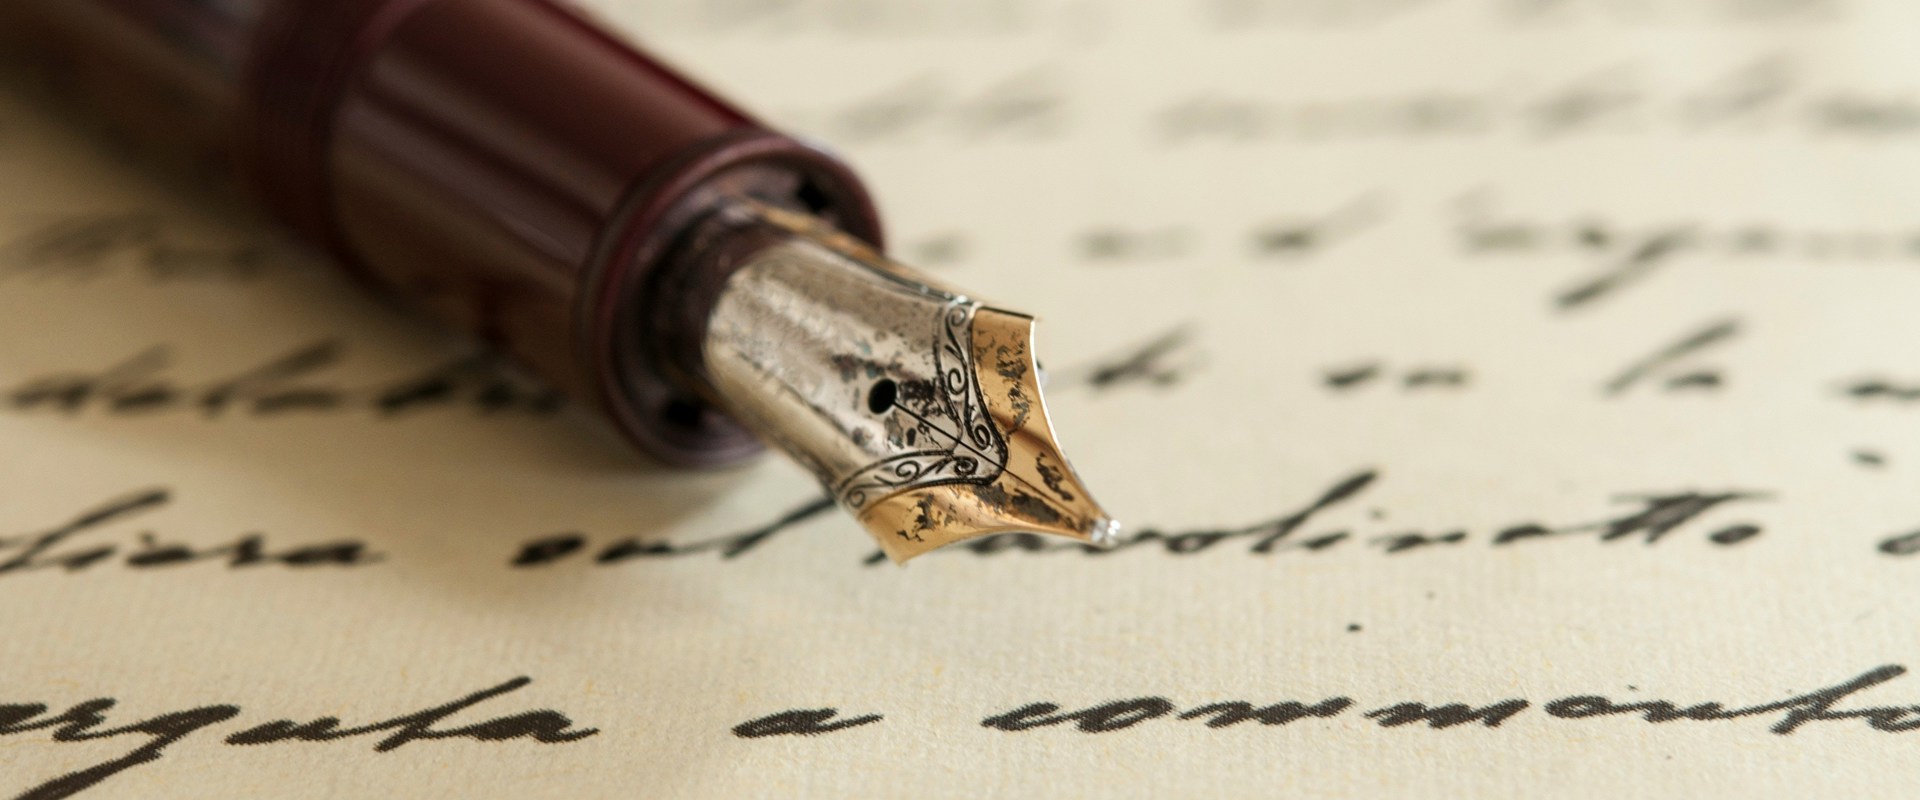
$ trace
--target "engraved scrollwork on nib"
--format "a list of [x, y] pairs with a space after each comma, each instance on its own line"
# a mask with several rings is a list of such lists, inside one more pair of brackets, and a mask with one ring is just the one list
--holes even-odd
[[921, 449], [875, 461], [841, 481], [834, 489], [842, 504], [856, 513], [890, 494], [912, 488], [967, 481], [990, 481], [999, 476], [1006, 463], [1006, 442], [989, 420], [971, 348], [972, 322], [979, 303], [956, 302], [940, 315], [933, 341], [940, 343], [933, 356], [937, 390], [927, 400], [900, 402], [891, 411], [909, 418], [918, 434]]
[[733, 272], [713, 311], [702, 351], [715, 394], [743, 422], [813, 472], [897, 562], [959, 540], [1009, 531], [1057, 534], [1093, 544], [1112, 541], [1117, 528], [1088, 494], [1058, 448], [1041, 397], [1038, 369], [1031, 350], [1032, 318], [983, 306], [857, 244], [784, 219], [768, 210], [764, 219], [793, 237], [758, 252]]
[[[956, 541], [997, 533], [1030, 532], [1062, 535], [1098, 546], [1110, 546], [1118, 540], [1120, 526], [1094, 502], [1058, 447], [1041, 397], [1038, 370], [1031, 351], [1032, 319], [1021, 315], [983, 307], [974, 309], [964, 357], [971, 391], [964, 400], [956, 395], [956, 409], [979, 408], [979, 421], [964, 425], [966, 441], [953, 443], [955, 453], [978, 445], [975, 457], [990, 458], [987, 470], [978, 475], [953, 474], [921, 480], [883, 497], [865, 497], [858, 515], [889, 556], [898, 562]], [[942, 358], [952, 357], [943, 345]]]

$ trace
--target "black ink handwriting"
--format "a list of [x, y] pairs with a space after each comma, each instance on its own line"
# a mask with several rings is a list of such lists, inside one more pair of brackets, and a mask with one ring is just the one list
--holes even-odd
[[[1920, 704], [1841, 708], [1843, 701], [1905, 675], [1908, 668], [1890, 663], [1836, 684], [1776, 701], [1741, 706], [1719, 701], [1679, 702], [1661, 699], [1620, 701], [1598, 694], [1573, 695], [1538, 703], [1521, 697], [1492, 700], [1411, 700], [1392, 702], [1356, 712], [1381, 728], [1411, 727], [1437, 730], [1473, 726], [1492, 730], [1535, 710], [1554, 720], [1580, 720], [1607, 717], [1636, 718], [1649, 725], [1676, 722], [1729, 722], [1752, 718], [1773, 718], [1768, 732], [1786, 737], [1813, 723], [1859, 721], [1875, 732], [1900, 733], [1920, 730]], [[1338, 696], [1315, 700], [1219, 700], [1187, 708], [1164, 696], [1138, 696], [1066, 711], [1056, 702], [1033, 702], [982, 718], [981, 727], [1012, 734], [1062, 726], [1087, 734], [1112, 734], [1158, 720], [1194, 723], [1214, 731], [1253, 723], [1259, 727], [1279, 727], [1307, 721], [1335, 719], [1361, 708], [1352, 697]], [[879, 713], [834, 723], [838, 709], [781, 712], [736, 726], [734, 734], [746, 738], [793, 734], [812, 735], [878, 722], [883, 718]]]
[[307, 344], [225, 377], [203, 382], [187, 382], [172, 376], [173, 350], [158, 345], [99, 371], [37, 377], [0, 392], [0, 406], [18, 412], [99, 413], [123, 416], [194, 412], [210, 418], [242, 413], [263, 417], [300, 413], [365, 412], [390, 417], [431, 409], [462, 408], [485, 414], [510, 413], [550, 415], [564, 405], [559, 393], [531, 378], [521, 376], [492, 355], [474, 355], [374, 386], [348, 387], [324, 375], [345, 360], [345, 346], [338, 341], [326, 340]]
[[[372, 724], [342, 728], [337, 717], [322, 717], [307, 722], [279, 719], [233, 733], [224, 740], [231, 746], [259, 746], [291, 741], [317, 742], [385, 734], [374, 746], [375, 752], [387, 753], [411, 742], [444, 739], [467, 739], [490, 742], [524, 739], [549, 744], [577, 741], [598, 734], [598, 729], [576, 728], [568, 715], [549, 709], [526, 711], [453, 728], [435, 727], [457, 714], [531, 684], [531, 678], [519, 677], [444, 704]], [[199, 731], [241, 716], [242, 708], [231, 704], [211, 705], [167, 713], [117, 728], [98, 729], [106, 723], [105, 713], [118, 703], [114, 698], [98, 698], [78, 703], [59, 715], [46, 716], [50, 706], [43, 703], [0, 704], [0, 737], [51, 729], [54, 742], [80, 742], [142, 735], [148, 740], [124, 756], [47, 780], [20, 793], [19, 800], [54, 800], [75, 795], [129, 769], [158, 760], [170, 746]]]
[[[1105, 556], [1136, 549], [1155, 549], [1172, 556], [1194, 556], [1231, 542], [1243, 542], [1249, 556], [1287, 552], [1311, 554], [1343, 549], [1357, 542], [1389, 555], [1478, 542], [1497, 548], [1534, 540], [1588, 538], [1605, 543], [1635, 541], [1654, 546], [1682, 529], [1700, 529], [1704, 539], [1715, 546], [1741, 545], [1761, 535], [1763, 527], [1750, 521], [1708, 526], [1703, 520], [1720, 508], [1770, 499], [1770, 493], [1750, 490], [1716, 491], [1679, 491], [1621, 494], [1614, 499], [1630, 507], [1610, 517], [1588, 522], [1553, 525], [1523, 520], [1476, 533], [1457, 526], [1395, 527], [1365, 536], [1347, 525], [1309, 531], [1307, 523], [1350, 504], [1381, 477], [1376, 470], [1365, 470], [1339, 481], [1301, 509], [1245, 527], [1170, 531], [1146, 528], [1124, 536], [1110, 549], [1026, 533], [998, 534], [954, 544], [934, 554], [988, 556], [1023, 554], [1073, 553], [1092, 557]], [[884, 563], [884, 554], [876, 553], [867, 558], [868, 565]]]
[[1195, 333], [1192, 325], [1180, 325], [1117, 353], [1100, 357], [1085, 365], [1064, 371], [1058, 375], [1060, 389], [1069, 389], [1085, 386], [1100, 392], [1137, 384], [1158, 387], [1172, 387], [1184, 381], [1203, 364], [1204, 359], [1195, 342]]
[[[684, 544], [629, 538], [619, 539], [597, 550], [593, 556], [594, 564], [611, 565], [636, 560], [652, 560], [678, 558], [715, 552], [722, 561], [736, 559], [762, 546], [776, 535], [835, 508], [832, 497], [821, 497], [800, 505], [769, 524], [741, 533]], [[589, 540], [584, 533], [568, 532], [549, 536], [525, 543], [510, 562], [513, 567], [522, 568], [547, 566], [588, 550]]]
[[0, 278], [85, 282], [99, 279], [126, 267], [152, 282], [199, 281], [242, 281], [262, 277], [289, 256], [287, 249], [259, 237], [210, 243], [193, 242], [181, 234], [177, 225], [151, 212], [118, 212], [65, 217], [35, 226], [9, 239], [0, 239]]
[[773, 736], [794, 735], [814, 736], [878, 722], [883, 719], [882, 715], [872, 714], [836, 720], [840, 712], [834, 708], [791, 710], [748, 721], [734, 727], [731, 731], [740, 738], [761, 738]]
[[1351, 392], [1380, 382], [1391, 382], [1399, 385], [1403, 391], [1411, 393], [1438, 390], [1458, 390], [1467, 388], [1472, 381], [1472, 371], [1467, 367], [1450, 364], [1418, 365], [1395, 370], [1377, 359], [1322, 370], [1322, 382], [1325, 387], [1336, 392]]
[[[1614, 716], [1637, 717], [1648, 724], [1679, 721], [1724, 722], [1756, 717], [1774, 717], [1769, 732], [1785, 737], [1814, 722], [1864, 721], [1871, 730], [1892, 733], [1920, 730], [1920, 705], [1836, 708], [1845, 699], [1906, 674], [1905, 666], [1887, 664], [1835, 685], [1774, 702], [1732, 707], [1713, 701], [1684, 704], [1666, 700], [1616, 701], [1600, 695], [1577, 695], [1544, 702], [1536, 707], [1553, 719], [1567, 720]], [[1102, 734], [1128, 729], [1152, 720], [1203, 721], [1207, 728], [1227, 728], [1254, 721], [1263, 726], [1284, 726], [1305, 720], [1335, 718], [1356, 707], [1353, 698], [1336, 697], [1315, 701], [1254, 702], [1239, 700], [1207, 703], [1176, 714], [1181, 706], [1166, 697], [1147, 696], [1109, 702], [1066, 713], [1054, 702], [1033, 703], [982, 719], [981, 726], [1009, 733], [1070, 724], [1081, 733]], [[1497, 728], [1537, 706], [1525, 698], [1488, 701], [1402, 701], [1359, 712], [1383, 729], [1424, 724], [1427, 729], [1445, 729], [1476, 724], [1484, 728]]]
[[1663, 386], [1669, 391], [1719, 388], [1725, 381], [1723, 372], [1716, 368], [1686, 367], [1689, 360], [1712, 348], [1732, 341], [1741, 334], [1741, 322], [1731, 317], [1711, 322], [1633, 363], [1605, 385], [1604, 394], [1618, 396], [1640, 383], [1664, 374]]
[[325, 566], [354, 567], [377, 563], [385, 558], [358, 540], [343, 540], [270, 551], [264, 533], [247, 533], [226, 544], [210, 547], [163, 541], [150, 531], [140, 533], [135, 543], [83, 544], [76, 541], [86, 534], [99, 532], [115, 524], [134, 519], [170, 504], [171, 492], [163, 487], [132, 492], [96, 505], [63, 524], [40, 532], [0, 537], [0, 577], [16, 573], [58, 569], [68, 573], [82, 572], [117, 557], [128, 569], [148, 569], [222, 560], [230, 568], [276, 565], [295, 568]]

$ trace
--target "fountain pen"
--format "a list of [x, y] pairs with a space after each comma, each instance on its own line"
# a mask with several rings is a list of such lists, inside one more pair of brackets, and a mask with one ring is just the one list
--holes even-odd
[[771, 445], [811, 472], [897, 562], [962, 539], [1004, 532], [1046, 532], [1106, 546], [1119, 532], [1060, 453], [1042, 398], [1030, 317], [987, 305], [882, 255], [880, 226], [869, 195], [847, 166], [821, 149], [775, 131], [641, 51], [562, 0], [0, 0], [0, 52], [137, 144], [234, 187], [346, 271], [504, 352], [575, 397], [592, 401], [638, 450], [672, 466], [736, 464]]

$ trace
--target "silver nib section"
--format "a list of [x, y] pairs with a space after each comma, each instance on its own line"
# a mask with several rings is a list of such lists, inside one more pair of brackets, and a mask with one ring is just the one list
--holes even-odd
[[766, 222], [790, 235], [750, 256], [728, 279], [714, 308], [703, 347], [705, 371], [719, 400], [754, 431], [813, 472], [897, 562], [961, 539], [1006, 532], [1049, 533], [1107, 547], [1117, 540], [1119, 527], [1091, 498], [1061, 452], [1050, 427], [1031, 350], [1032, 318], [991, 308], [952, 292], [802, 215], [757, 207]]

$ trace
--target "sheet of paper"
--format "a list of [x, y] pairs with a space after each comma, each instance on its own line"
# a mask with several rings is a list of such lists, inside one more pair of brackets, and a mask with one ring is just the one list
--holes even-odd
[[838, 145], [877, 185], [900, 256], [1012, 308], [1038, 312], [1055, 421], [1082, 474], [1130, 530], [1117, 553], [1001, 537], [895, 568], [788, 463], [679, 475], [640, 466], [592, 418], [282, 245], [261, 227], [155, 178], [15, 96], [0, 104], [0, 795], [103, 797], [1442, 796], [1912, 796], [1920, 656], [1920, 56], [1911, 45], [1920, 7], [1902, 0], [656, 0], [600, 0], [597, 11], [774, 120]]

